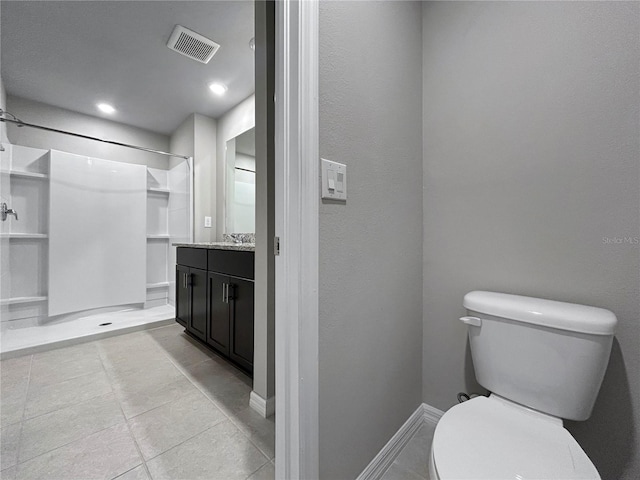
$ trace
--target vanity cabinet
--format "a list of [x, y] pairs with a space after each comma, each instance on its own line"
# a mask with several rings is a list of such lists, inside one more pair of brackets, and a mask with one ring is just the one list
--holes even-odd
[[207, 292], [207, 271], [178, 265], [176, 268], [176, 321], [185, 327], [188, 331], [201, 340], [206, 340], [207, 326], [206, 296]]
[[228, 277], [214, 273], [208, 273], [209, 288], [208, 293], [209, 327], [207, 335], [207, 342], [221, 353], [229, 357], [230, 330], [229, 305], [225, 299], [227, 286], [229, 282]]
[[187, 332], [205, 343], [249, 373], [253, 370], [254, 331], [254, 253], [247, 251], [221, 250], [199, 248], [179, 247], [177, 253], [176, 280], [176, 321], [185, 327]]
[[175, 298], [176, 320], [181, 325], [186, 328], [189, 322], [191, 311], [191, 306], [192, 302], [190, 296], [190, 290], [187, 283], [185, 281], [185, 275], [189, 273], [190, 268], [178, 265], [176, 267], [176, 281], [175, 283], [176, 287]]
[[209, 272], [209, 328], [207, 340], [212, 346], [248, 371], [252, 371], [253, 367], [254, 331], [254, 282], [248, 280]]

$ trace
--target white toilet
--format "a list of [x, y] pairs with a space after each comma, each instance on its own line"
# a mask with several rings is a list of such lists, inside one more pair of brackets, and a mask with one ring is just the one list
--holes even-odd
[[431, 450], [429, 468], [431, 480], [460, 480], [543, 479], [547, 480], [600, 479], [598, 471], [576, 441], [563, 426], [562, 419], [586, 420], [591, 414], [608, 362], [617, 320], [613, 313], [605, 309], [527, 297], [489, 292], [476, 291], [466, 294], [463, 304], [470, 315], [459, 320], [467, 324], [471, 350], [477, 381], [493, 393], [488, 397], [476, 397], [453, 407], [444, 414], [436, 427]]

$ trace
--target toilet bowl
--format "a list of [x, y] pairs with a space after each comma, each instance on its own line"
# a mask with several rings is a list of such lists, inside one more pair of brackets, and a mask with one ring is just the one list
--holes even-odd
[[492, 392], [488, 397], [480, 396], [454, 406], [443, 415], [435, 430], [429, 460], [430, 480], [469, 480], [532, 479], [558, 480], [601, 479], [596, 468], [577, 442], [563, 426], [563, 419], [586, 420], [590, 415], [606, 369], [617, 319], [610, 311], [593, 307], [499, 293], [475, 291], [465, 295], [464, 304], [470, 315], [460, 319], [468, 328], [469, 340], [477, 381]]
[[595, 467], [576, 441], [562, 425], [561, 420], [535, 412], [494, 395], [487, 397], [478, 397], [455, 406], [446, 413], [437, 425], [431, 450], [429, 467], [431, 480], [450, 479], [488, 480], [511, 479], [556, 479], [571, 480], [600, 478]]

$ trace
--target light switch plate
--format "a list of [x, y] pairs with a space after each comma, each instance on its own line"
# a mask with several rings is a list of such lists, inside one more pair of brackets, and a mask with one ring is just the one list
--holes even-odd
[[321, 159], [322, 189], [322, 199], [345, 200], [346, 202], [347, 194], [347, 178], [346, 165], [324, 159]]
[[205, 216], [204, 219], [204, 227], [207, 228], [211, 228], [212, 226], [212, 217], [208, 216]]

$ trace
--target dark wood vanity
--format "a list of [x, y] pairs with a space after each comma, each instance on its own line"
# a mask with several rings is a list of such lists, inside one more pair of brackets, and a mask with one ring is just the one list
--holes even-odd
[[178, 246], [177, 251], [176, 280], [176, 321], [185, 327], [187, 333], [228, 359], [250, 375], [253, 371], [254, 328], [254, 252], [230, 247], [224, 249], [216, 248], [216, 244], [194, 247]]

